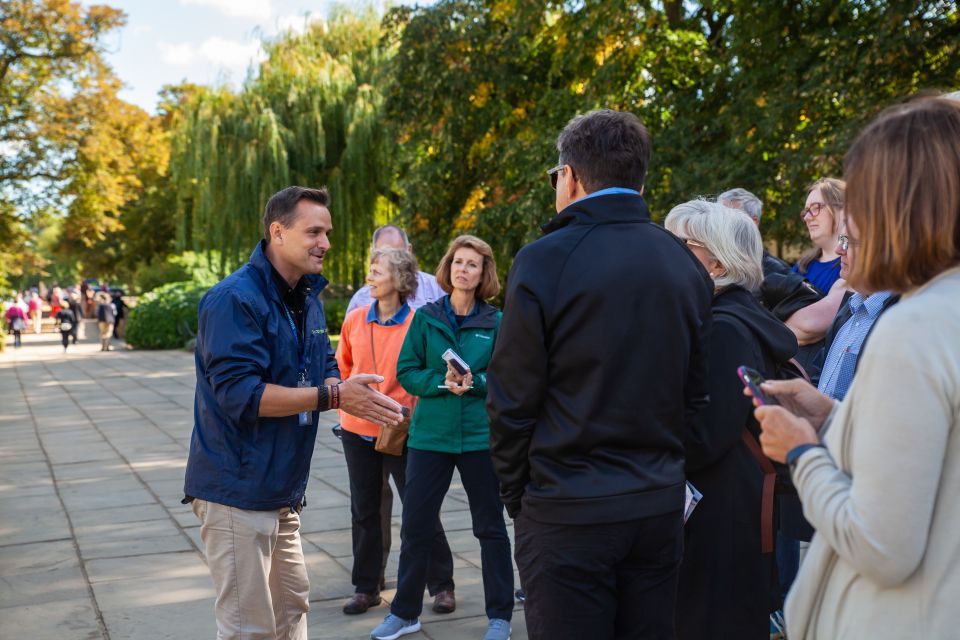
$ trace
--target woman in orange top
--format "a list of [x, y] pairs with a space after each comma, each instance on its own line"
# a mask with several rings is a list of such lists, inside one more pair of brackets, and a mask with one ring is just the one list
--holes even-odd
[[[413, 313], [406, 301], [414, 297], [417, 287], [417, 264], [412, 254], [401, 249], [383, 248], [372, 252], [367, 280], [373, 302], [350, 312], [343, 323], [336, 358], [344, 380], [356, 372], [374, 373], [385, 378], [376, 388], [412, 411], [418, 399], [406, 392], [397, 381], [396, 365]], [[394, 477], [401, 502], [404, 497], [406, 452], [402, 457], [379, 453], [374, 448], [379, 426], [341, 411], [342, 441], [349, 477], [351, 501], [353, 561], [352, 578], [356, 593], [342, 607], [345, 614], [359, 614], [380, 603], [380, 579], [383, 563], [382, 527], [380, 511], [384, 471]], [[428, 583], [431, 595], [441, 594], [454, 603], [453, 562], [451, 553], [438, 518], [437, 533], [432, 549]]]

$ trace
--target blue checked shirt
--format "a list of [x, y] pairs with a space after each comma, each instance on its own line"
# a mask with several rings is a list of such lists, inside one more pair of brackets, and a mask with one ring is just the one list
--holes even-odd
[[840, 328], [827, 354], [818, 385], [819, 391], [837, 400], [843, 400], [852, 382], [861, 348], [872, 326], [879, 316], [886, 301], [890, 296], [891, 292], [879, 292], [866, 297], [859, 293], [853, 293], [848, 302], [852, 315]]

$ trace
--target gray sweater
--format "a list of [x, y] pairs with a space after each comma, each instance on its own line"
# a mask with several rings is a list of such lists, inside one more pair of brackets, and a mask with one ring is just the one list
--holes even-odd
[[807, 518], [818, 531], [787, 602], [786, 618], [790, 640], [832, 640], [844, 638], [900, 639], [911, 638], [935, 639], [960, 637], [960, 271], [958, 267], [943, 274], [905, 297], [879, 320], [847, 398], [833, 411], [825, 441], [827, 449], [811, 450], [800, 458], [793, 475]]

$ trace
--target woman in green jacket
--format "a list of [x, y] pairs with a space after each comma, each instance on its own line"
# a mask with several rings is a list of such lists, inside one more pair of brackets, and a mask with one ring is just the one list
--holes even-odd
[[[461, 236], [452, 241], [437, 270], [437, 281], [448, 295], [421, 308], [414, 317], [401, 350], [397, 366], [397, 379], [407, 392], [419, 397], [409, 433], [398, 586], [389, 614], [370, 636], [375, 640], [390, 640], [418, 631], [430, 551], [441, 506], [450, 485], [454, 468], [458, 469], [470, 504], [474, 533], [480, 543], [488, 628], [483, 640], [508, 640], [513, 606], [513, 567], [498, 486], [489, 451], [489, 425], [485, 408], [486, 374], [500, 324], [501, 312], [484, 301], [495, 296], [501, 290], [491, 249], [487, 243], [473, 236]], [[441, 356], [450, 348], [470, 366], [465, 375], [459, 375]]]

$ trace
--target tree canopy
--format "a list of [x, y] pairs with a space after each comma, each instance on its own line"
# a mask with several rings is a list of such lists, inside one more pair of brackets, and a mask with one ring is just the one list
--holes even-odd
[[[853, 136], [880, 109], [915, 93], [960, 87], [960, 10], [947, 0], [868, 0], [776, 2], [651, 0], [442, 0], [427, 6], [398, 6], [386, 12], [337, 10], [302, 33], [286, 32], [266, 44], [267, 57], [239, 88], [186, 85], [166, 88], [156, 117], [118, 99], [119, 82], [102, 60], [102, 35], [124, 24], [117, 10], [64, 0], [9, 0], [0, 10], [0, 272], [15, 274], [8, 256], [17, 248], [21, 265], [37, 274], [45, 259], [121, 277], [169, 264], [169, 254], [193, 251], [223, 273], [243, 262], [262, 233], [259, 219], [268, 196], [289, 184], [330, 186], [334, 224], [333, 251], [327, 274], [334, 283], [361, 284], [371, 232], [376, 225], [395, 220], [408, 229], [424, 269], [431, 270], [452, 236], [472, 232], [492, 242], [504, 275], [516, 251], [553, 215], [553, 195], [543, 171], [557, 163], [556, 136], [573, 115], [604, 107], [634, 111], [651, 131], [655, 150], [644, 194], [657, 220], [679, 202], [740, 186], [755, 192], [765, 203], [762, 231], [768, 243], [790, 251], [807, 239], [798, 213], [808, 184], [818, 177], [841, 174], [843, 153]], [[24, 238], [47, 224], [44, 255], [23, 256]]]

